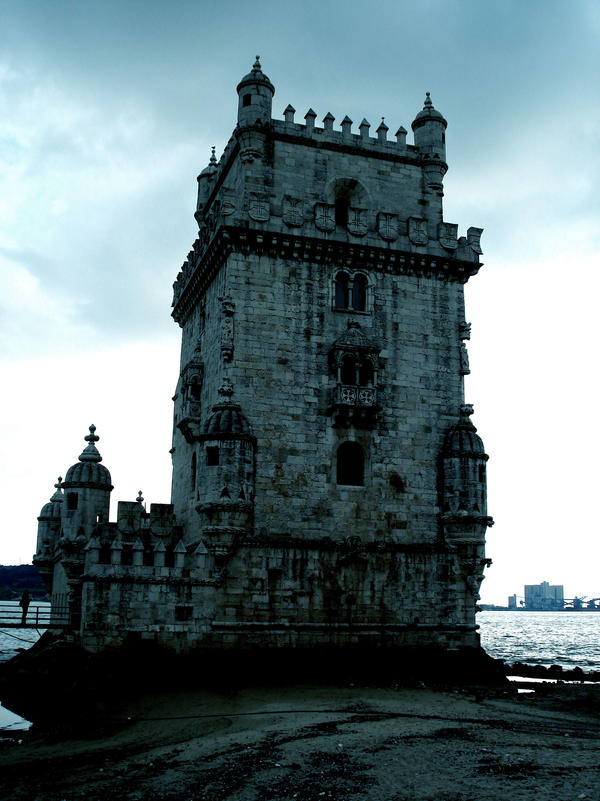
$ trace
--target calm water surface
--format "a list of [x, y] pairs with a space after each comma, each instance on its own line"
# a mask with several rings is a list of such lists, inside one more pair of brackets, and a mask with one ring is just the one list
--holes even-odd
[[586, 671], [594, 670], [600, 671], [600, 612], [500, 612], [490, 611], [477, 614], [477, 621], [480, 626], [481, 644], [492, 657], [501, 659], [508, 663], [519, 661], [529, 664], [548, 666], [554, 664], [571, 669], [577, 666]]

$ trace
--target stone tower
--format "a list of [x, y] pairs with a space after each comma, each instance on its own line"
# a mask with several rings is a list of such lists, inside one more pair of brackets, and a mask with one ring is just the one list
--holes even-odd
[[364, 118], [355, 134], [347, 116], [338, 131], [329, 112], [318, 127], [311, 108], [299, 124], [289, 104], [281, 121], [272, 117], [273, 86], [257, 59], [252, 69], [238, 84], [238, 123], [218, 163], [214, 152], [198, 179], [197, 238], [174, 284], [173, 317], [182, 329], [180, 380], [175, 393], [172, 502], [187, 553], [202, 553], [206, 579], [216, 582], [204, 601], [205, 645], [256, 646], [477, 646], [476, 603], [485, 565], [486, 497], [486, 455], [464, 400], [464, 375], [469, 372], [463, 286], [480, 268], [480, 229], [472, 227], [459, 238], [457, 225], [443, 221], [443, 181], [446, 171], [445, 120], [429, 97], [413, 122], [414, 145], [407, 144], [403, 126], [391, 141], [383, 117], [373, 137]]
[[[477, 651], [476, 607], [485, 559], [487, 454], [471, 420], [472, 407], [464, 402], [463, 377], [469, 372], [463, 286], [480, 269], [480, 228], [458, 237], [458, 226], [442, 219], [446, 121], [428, 97], [412, 124], [415, 145], [407, 144], [403, 126], [391, 141], [383, 118], [373, 137], [364, 118], [354, 134], [348, 116], [337, 130], [330, 112], [317, 127], [312, 108], [298, 124], [289, 105], [282, 120], [272, 119], [274, 87], [257, 62], [238, 85], [238, 123], [219, 161], [214, 152], [198, 179], [197, 238], [174, 285], [173, 316], [182, 329], [180, 374], [174, 400], [172, 503], [145, 506], [143, 497], [117, 503], [117, 521], [110, 522], [111, 475], [101, 462], [94, 425], [86, 437], [87, 445], [39, 516], [37, 563], [52, 595], [55, 614], [90, 652], [142, 641], [173, 651], [194, 651], [238, 665], [230, 651], [269, 654], [258, 666], [273, 665], [275, 652], [295, 665], [333, 664], [332, 648], [343, 663], [349, 651], [370, 663], [374, 649], [405, 649], [390, 665], [405, 664], [408, 650]], [[327, 661], [316, 658], [316, 649], [329, 650]]]

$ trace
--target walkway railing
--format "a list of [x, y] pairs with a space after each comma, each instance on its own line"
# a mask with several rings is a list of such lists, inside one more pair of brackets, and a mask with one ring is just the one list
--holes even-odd
[[0, 602], [0, 628], [33, 628], [37, 629], [60, 628], [66, 628], [71, 626], [71, 614], [67, 607], [53, 607], [48, 603], [30, 603], [25, 611], [17, 602]]

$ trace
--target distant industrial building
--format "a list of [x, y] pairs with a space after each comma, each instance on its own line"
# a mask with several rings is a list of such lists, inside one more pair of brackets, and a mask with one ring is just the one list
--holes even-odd
[[524, 589], [525, 599], [525, 609], [535, 611], [542, 611], [563, 610], [564, 606], [564, 585], [550, 585], [547, 581], [537, 585], [525, 585]]

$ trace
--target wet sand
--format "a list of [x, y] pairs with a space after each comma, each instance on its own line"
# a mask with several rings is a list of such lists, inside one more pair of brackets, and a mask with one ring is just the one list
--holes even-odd
[[185, 691], [142, 696], [106, 709], [91, 731], [48, 730], [29, 734], [22, 743], [0, 741], [0, 798], [13, 801], [130, 800], [145, 801], [352, 801], [362, 799], [389, 801], [547, 801], [578, 799], [596, 801], [600, 796], [600, 686], [540, 686], [535, 693], [517, 695], [504, 689], [459, 689], [298, 686], [242, 689], [230, 692]]

